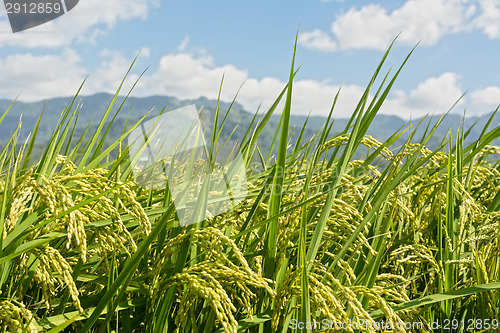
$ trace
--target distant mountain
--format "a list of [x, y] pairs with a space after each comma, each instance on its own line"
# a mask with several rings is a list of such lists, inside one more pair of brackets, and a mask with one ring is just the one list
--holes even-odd
[[[408, 126], [412, 123], [412, 129], [416, 128], [419, 123], [420, 125], [415, 134], [415, 138], [421, 138], [428, 124], [432, 127], [438, 120], [440, 115], [430, 116], [423, 118], [419, 118], [408, 121], [393, 115], [378, 114], [374, 119], [367, 133], [380, 141], [384, 141], [400, 128]], [[448, 114], [442, 121], [435, 134], [435, 139], [441, 139], [450, 133], [454, 136], [462, 125], [462, 116], [455, 114]], [[464, 128], [466, 132], [470, 127], [470, 133], [465, 143], [471, 143], [479, 137], [492, 113], [478, 117], [466, 117], [464, 123]], [[326, 120], [326, 117], [316, 116], [308, 118], [308, 129], [319, 130]], [[343, 130], [347, 124], [348, 119], [334, 119], [334, 123], [332, 127], [332, 132], [337, 133]], [[302, 125], [307, 117], [305, 116], [291, 116], [292, 122], [297, 126]], [[500, 124], [500, 114], [497, 114], [490, 125], [490, 130]], [[276, 118], [279, 119], [279, 115], [275, 115]]]
[[[42, 111], [43, 114], [38, 135], [37, 137], [41, 140], [47, 139], [58, 122], [61, 112], [71, 103], [72, 97], [61, 97], [35, 102], [26, 102], [18, 101], [14, 102], [10, 110], [0, 126], [4, 128], [0, 133], [0, 142], [7, 140], [15, 129], [20, 119], [22, 119], [22, 133], [20, 138], [25, 138], [34, 127]], [[164, 96], [153, 96], [144, 98], [132, 97], [127, 98], [124, 103], [124, 96], [119, 96], [115, 102], [110, 114], [112, 115], [122, 106], [117, 118], [137, 120], [149, 112], [153, 116], [158, 114], [165, 107], [167, 111], [173, 109], [187, 105], [194, 104], [198, 107], [204, 106], [206, 108], [215, 110], [216, 105], [216, 101], [209, 100], [203, 97], [195, 100], [185, 100], [181, 101], [174, 97]], [[82, 126], [87, 126], [90, 122], [97, 124], [104, 115], [109, 105], [113, 98], [113, 95], [105, 93], [94, 94], [94, 95], [77, 97], [72, 108], [79, 106], [80, 110], [79, 115], [78, 124]], [[11, 104], [12, 100], [0, 99], [0, 110], [6, 110]], [[227, 110], [229, 104], [225, 103], [221, 103], [221, 107]], [[241, 106], [237, 104], [233, 107], [237, 110], [243, 110]]]
[[[73, 97], [63, 97], [34, 102], [15, 101], [0, 126], [4, 129], [0, 132], [0, 143], [5, 143], [17, 126], [20, 118], [22, 119], [22, 128], [20, 136], [20, 141], [24, 140], [33, 129], [42, 110], [44, 111], [36, 141], [42, 143], [48, 140], [58, 121], [62, 111], [71, 101]], [[198, 108], [203, 107], [207, 114], [202, 123], [205, 128], [211, 128], [214, 117], [217, 101], [202, 97], [194, 100], [181, 100], [169, 96], [129, 97], [124, 103], [124, 96], [119, 96], [116, 101], [111, 111], [112, 115], [122, 106], [109, 137], [110, 141], [121, 134], [126, 123], [132, 124], [150, 111], [150, 117], [157, 116], [164, 107], [167, 111], [191, 104], [195, 104]], [[76, 134], [82, 133], [86, 126], [90, 124], [90, 131], [96, 126], [105, 113], [114, 95], [104, 93], [78, 97], [73, 107], [79, 106], [80, 110]], [[241, 105], [235, 103], [227, 119], [222, 136], [226, 137], [230, 135], [234, 128], [238, 128], [231, 137], [233, 141], [241, 140], [253, 117], [252, 113], [246, 112]], [[386, 139], [397, 130], [408, 122], [396, 116], [379, 114], [375, 118], [367, 133], [381, 141]], [[456, 134], [460, 125], [462, 117], [456, 114], [448, 114], [438, 128], [433, 139], [429, 144], [432, 149], [450, 132]], [[466, 144], [472, 143], [480, 134], [491, 114], [480, 117], [465, 118], [465, 130], [477, 122], [476, 126], [472, 128]], [[280, 115], [275, 114], [259, 139], [260, 146], [265, 150], [270, 146], [275, 130], [279, 123]], [[327, 118], [321, 116], [310, 116], [303, 139], [311, 138], [324, 124]], [[416, 134], [416, 139], [421, 137], [428, 123], [434, 124], [439, 117], [435, 116], [431, 119], [416, 119], [412, 121], [414, 127], [423, 120], [422, 124]], [[295, 128], [293, 138], [297, 136], [307, 116], [295, 115], [291, 117], [291, 122]], [[347, 123], [348, 119], [335, 119], [332, 129], [332, 133], [337, 133], [343, 130]], [[7, 110], [13, 101], [2, 99], [0, 103], [0, 110]], [[498, 114], [491, 124], [491, 128], [500, 125], [500, 117]], [[221, 102], [220, 109], [224, 114], [229, 107], [229, 103]], [[407, 137], [406, 133], [397, 143], [402, 144]]]

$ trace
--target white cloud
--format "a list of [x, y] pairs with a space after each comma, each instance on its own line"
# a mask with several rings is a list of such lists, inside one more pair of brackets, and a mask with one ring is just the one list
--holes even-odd
[[[163, 56], [155, 70], [146, 74], [139, 82], [133, 93], [134, 96], [169, 95], [184, 99], [195, 99], [201, 96], [216, 100], [222, 75], [225, 74], [224, 82], [221, 98], [225, 101], [232, 101], [239, 86], [244, 84], [236, 100], [252, 113], [262, 104], [261, 110], [267, 110], [275, 100], [287, 82], [270, 77], [260, 79], [253, 78], [247, 71], [230, 64], [217, 66], [211, 56], [205, 53], [196, 55], [189, 53], [176, 53]], [[131, 59], [116, 51], [106, 50], [101, 53], [101, 64], [90, 71], [82, 67], [80, 58], [74, 50], [66, 49], [61, 55], [34, 56], [28, 53], [10, 56], [0, 62], [0, 70], [3, 74], [0, 78], [0, 96], [11, 98], [21, 94], [20, 100], [37, 100], [60, 96], [70, 96], [74, 94], [86, 75], [90, 74], [82, 92], [85, 95], [104, 91], [114, 93], [130, 65]], [[438, 76], [426, 79], [409, 92], [394, 90], [381, 108], [380, 113], [396, 115], [406, 119], [418, 117], [430, 113], [442, 113], [447, 111], [461, 95], [460, 78], [456, 73], [444, 73]], [[292, 95], [292, 113], [297, 114], [327, 115], [340, 85], [298, 78], [294, 83]], [[334, 117], [345, 118], [351, 115], [364, 90], [364, 86], [354, 85], [343, 85], [334, 113]], [[472, 106], [481, 105], [485, 107], [500, 100], [500, 87], [488, 87], [471, 94]], [[126, 92], [137, 78], [137, 74], [142, 68], [135, 67], [121, 91]]]
[[[352, 49], [370, 49], [385, 50], [393, 39], [401, 32], [398, 41], [403, 44], [414, 45], [419, 41], [423, 45], [434, 45], [445, 35], [471, 29], [481, 23], [473, 23], [477, 10], [477, 4], [481, 3], [481, 9], [486, 10], [486, 3], [495, 2], [495, 7], [498, 1], [494, 0], [408, 0], [400, 7], [390, 12], [380, 4], [369, 4], [358, 9], [353, 7], [339, 16], [332, 22], [330, 34], [317, 30], [303, 33], [310, 39], [301, 40], [301, 44], [310, 48], [315, 48], [321, 51], [328, 51]], [[500, 9], [495, 8], [499, 11], [492, 14], [482, 14], [486, 16], [480, 20], [485, 28], [489, 24], [491, 34], [497, 33], [493, 29], [500, 27]], [[327, 47], [335, 44], [338, 48]]]
[[[84, 86], [83, 93], [89, 93], [102, 92], [115, 93], [120, 83], [124, 77], [131, 64], [131, 58], [127, 58], [121, 52], [109, 50], [105, 49], [100, 54], [101, 58], [101, 62], [98, 67], [92, 70], [87, 81]], [[138, 77], [138, 75], [134, 70], [128, 75], [122, 89], [122, 93], [126, 94]], [[140, 55], [138, 59], [142, 59]]]
[[480, 88], [475, 90], [471, 92], [470, 97], [475, 109], [478, 110], [478, 113], [485, 113], [490, 112], [497, 108], [500, 104], [500, 87], [496, 86], [487, 86], [489, 87]]
[[[420, 117], [429, 114], [441, 114], [447, 112], [459, 99], [463, 93], [459, 81], [459, 77], [456, 73], [446, 72], [436, 77], [432, 77], [425, 80], [418, 84], [419, 85], [408, 93], [400, 90], [395, 90], [382, 108], [381, 113], [396, 115], [404, 119]], [[457, 104], [455, 111], [466, 103], [463, 98]]]
[[397, 22], [394, 22], [383, 7], [379, 5], [368, 5], [359, 10], [351, 9], [346, 13], [337, 19], [332, 25], [331, 29], [341, 49], [358, 48], [369, 48], [382, 49], [386, 47], [388, 43], [401, 29], [398, 29]]
[[[105, 50], [100, 53], [101, 61], [99, 65], [91, 70], [84, 67], [80, 55], [74, 50], [67, 48], [60, 53], [40, 55], [35, 55], [28, 53], [12, 55], [0, 60], [0, 98], [8, 98], [12, 99], [18, 96], [21, 101], [37, 101], [55, 97], [68, 96], [74, 95], [84, 80], [88, 76], [81, 93], [83, 95], [101, 92], [115, 93], [131, 64], [133, 57], [128, 58], [116, 51]], [[122, 93], [127, 93], [139, 76], [136, 69], [127, 78], [122, 89]]]
[[500, 38], [500, 1], [496, 0], [480, 0], [480, 6], [482, 10], [480, 15], [474, 20], [472, 24], [474, 28], [477, 28], [481, 30], [490, 38]]
[[149, 9], [158, 4], [158, 0], [87, 0], [79, 2], [77, 6], [71, 11], [55, 20], [19, 33], [6, 33], [11, 30], [6, 14], [0, 16], [0, 31], [6, 32], [0, 35], [0, 46], [10, 45], [14, 45], [33, 48], [38, 47], [59, 47], [67, 45], [75, 41], [88, 41], [93, 42], [97, 36], [104, 33], [109, 29], [113, 28], [118, 22], [137, 18], [146, 19]]
[[[197, 55], [185, 53], [163, 55], [155, 72], [148, 72], [139, 82], [134, 91], [134, 96], [148, 96], [157, 94], [175, 96], [181, 99], [195, 99], [201, 96], [216, 100], [223, 73], [225, 75], [221, 99], [229, 102], [233, 99], [239, 87], [244, 84], [236, 101], [243, 105], [248, 111], [255, 112], [261, 103], [261, 111], [269, 108], [274, 102], [286, 83], [276, 78], [268, 77], [260, 79], [251, 78], [247, 71], [231, 65], [216, 66], [212, 57], [205, 53]], [[100, 54], [101, 60], [100, 65], [90, 71], [83, 67], [79, 56], [75, 51], [68, 49], [60, 55], [35, 56], [28, 53], [10, 56], [0, 62], [0, 70], [3, 74], [0, 78], [0, 97], [13, 98], [20, 94], [20, 100], [31, 101], [60, 96], [72, 96], [88, 73], [89, 75], [82, 91], [83, 95], [101, 92], [114, 93], [130, 65], [131, 59], [116, 51], [105, 50]], [[339, 86], [312, 80], [296, 80], [293, 89], [293, 113], [306, 114], [310, 111], [314, 114], [320, 115], [328, 112]], [[337, 116], [348, 116], [362, 92], [362, 88], [352, 84], [352, 86], [344, 86], [339, 100]], [[125, 83], [122, 91], [128, 91], [138, 76], [140, 69], [136, 67]]]
[[[274, 102], [286, 83], [278, 79], [269, 77], [260, 79], [251, 78], [246, 70], [239, 69], [232, 65], [216, 66], [212, 58], [206, 54], [197, 56], [187, 53], [179, 53], [162, 56], [158, 69], [153, 73], [145, 76], [140, 82], [134, 94], [141, 96], [160, 94], [175, 96], [181, 99], [193, 99], [203, 96], [216, 100], [221, 80], [224, 74], [224, 83], [221, 98], [226, 101], [232, 100], [241, 84], [244, 84], [237, 98], [237, 102], [241, 104], [250, 112], [255, 112], [262, 103], [261, 111], [269, 108]], [[312, 114], [324, 114], [329, 111], [334, 96], [339, 87], [312, 80], [295, 80], [292, 97], [294, 112], [305, 114], [312, 110]], [[348, 96], [357, 95], [356, 99], [362, 94], [356, 86], [344, 87], [344, 93], [340, 100], [341, 104], [348, 104]], [[353, 108], [344, 106], [345, 116]]]
[[205, 96], [212, 98], [216, 95], [224, 72], [226, 73], [225, 84], [226, 87], [233, 87], [229, 93], [227, 88], [225, 97], [229, 97], [229, 94], [235, 94], [237, 89], [243, 81], [248, 78], [248, 73], [231, 65], [216, 67], [211, 56], [204, 54], [197, 57], [191, 54], [185, 53], [167, 54], [161, 58], [157, 70], [151, 74], [147, 74], [138, 86], [137, 92], [144, 95], [159, 94], [164, 94], [174, 96], [183, 99], [196, 98], [200, 96]]
[[318, 29], [312, 31], [300, 33], [298, 40], [298, 43], [310, 49], [314, 49], [325, 52], [329, 52], [337, 50], [337, 46], [336, 42], [332, 40], [328, 34]]
[[145, 46], [140, 49], [135, 51], [136, 54], [140, 54], [141, 57], [148, 58], [151, 56], [151, 49], [152, 48]]
[[0, 96], [13, 98], [19, 95], [21, 100], [40, 100], [52, 97], [73, 95], [77, 90], [85, 76], [85, 72], [81, 65], [79, 56], [74, 50], [66, 49], [60, 54], [54, 55], [54, 54], [39, 56], [35, 56], [30, 53], [12, 55], [0, 60], [0, 88]]
[[407, 101], [407, 104], [424, 109], [430, 109], [436, 107], [447, 108], [451, 106], [454, 102], [458, 100], [463, 93], [459, 83], [459, 77], [456, 73], [446, 72], [437, 77], [428, 78], [419, 84], [416, 89], [412, 90]]
[[[236, 100], [249, 111], [254, 113], [261, 103], [264, 111], [272, 105], [286, 83], [278, 79], [269, 77], [261, 79], [252, 78], [246, 70], [239, 69], [232, 65], [216, 66], [212, 58], [206, 54], [197, 56], [187, 53], [168, 54], [162, 57], [157, 70], [141, 79], [139, 86], [134, 95], [145, 96], [156, 94], [172, 95], [182, 99], [194, 99], [201, 96], [216, 100], [222, 74], [226, 73], [221, 98], [227, 102], [233, 99], [239, 86], [245, 82]], [[426, 79], [409, 92], [395, 90], [390, 96], [382, 107], [380, 113], [397, 115], [405, 119], [418, 117], [430, 113], [444, 113], [456, 102], [463, 93], [460, 84], [460, 77], [455, 73], [444, 73], [438, 76]], [[336, 84], [314, 80], [307, 80], [298, 78], [294, 83], [292, 94], [292, 113], [298, 114], [326, 115], [330, 110], [334, 97], [340, 86]], [[349, 117], [352, 113], [365, 88], [358, 85], [343, 85], [334, 113], [336, 117]], [[458, 106], [465, 104], [463, 99]]]

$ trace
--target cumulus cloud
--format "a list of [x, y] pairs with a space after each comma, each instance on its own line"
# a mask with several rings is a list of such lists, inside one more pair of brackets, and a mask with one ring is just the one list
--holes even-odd
[[[89, 94], [101, 92], [115, 93], [119, 85], [130, 66], [132, 58], [128, 58], [116, 51], [105, 50], [100, 53], [100, 62], [97, 67], [90, 69], [85, 67], [79, 54], [74, 50], [66, 48], [61, 52], [53, 54], [35, 55], [31, 53], [14, 54], [0, 60], [0, 98], [8, 98], [12, 99], [18, 96], [21, 101], [37, 101], [49, 98], [74, 95], [84, 80], [88, 76], [82, 90], [81, 94]], [[124, 83], [122, 91], [128, 91], [139, 76], [135, 71], [129, 75]]]
[[473, 27], [482, 30], [490, 39], [500, 38], [500, 1], [496, 0], [480, 0], [481, 13], [472, 23]]
[[[133, 92], [134, 96], [148, 96], [157, 94], [175, 96], [181, 99], [195, 99], [202, 96], [216, 100], [222, 76], [225, 75], [221, 99], [230, 102], [237, 92], [239, 86], [244, 83], [236, 101], [253, 113], [262, 104], [261, 111], [269, 108], [286, 84], [283, 80], [271, 77], [257, 79], [251, 76], [248, 71], [229, 64], [217, 66], [210, 54], [178, 52], [164, 55], [154, 69], [142, 77]], [[0, 78], [0, 96], [10, 98], [20, 95], [21, 100], [33, 101], [59, 96], [70, 96], [74, 94], [85, 77], [90, 75], [81, 94], [85, 95], [105, 91], [114, 93], [130, 65], [133, 56], [128, 57], [117, 51], [107, 50], [102, 51], [99, 66], [86, 70], [77, 52], [66, 48], [61, 54], [35, 55], [29, 53], [13, 55], [0, 61], [0, 70], [3, 74]], [[381, 108], [380, 113], [396, 115], [405, 119], [420, 117], [427, 114], [437, 114], [446, 112], [463, 94], [459, 75], [450, 71], [434, 77], [427, 78], [408, 91], [397, 90], [397, 85]], [[340, 85], [315, 80], [299, 79], [294, 82], [292, 97], [292, 113], [297, 114], [327, 115]], [[457, 112], [461, 112], [466, 104], [469, 115], [490, 112], [500, 103], [500, 87], [490, 86], [474, 90], [458, 103]], [[345, 118], [351, 115], [364, 90], [364, 86], [352, 84], [342, 86], [338, 101], [334, 113], [334, 117]], [[127, 91], [138, 77], [141, 69], [138, 65], [130, 75], [124, 86], [123, 91]]]
[[489, 87], [479, 88], [470, 93], [470, 97], [473, 104], [477, 110], [481, 113], [489, 112], [497, 108], [500, 104], [500, 87], [496, 86], [487, 86]]
[[[253, 78], [246, 70], [230, 65], [216, 66], [212, 57], [207, 54], [196, 55], [189, 53], [177, 53], [163, 56], [158, 67], [155, 71], [144, 76], [134, 94], [138, 96], [147, 96], [155, 94], [171, 95], [184, 99], [193, 99], [203, 96], [212, 99], [217, 99], [218, 89], [223, 73], [225, 77], [221, 98], [226, 101], [231, 101], [234, 97], [239, 86], [244, 83], [237, 98], [237, 102], [243, 105], [247, 111], [255, 112], [261, 104], [261, 110], [265, 110], [271, 106], [285, 85], [285, 81], [270, 77], [259, 79]], [[448, 111], [463, 94], [459, 75], [451, 72], [446, 72], [436, 76], [425, 79], [409, 91], [394, 90], [381, 108], [380, 113], [396, 115], [406, 119], [419, 117], [428, 114], [440, 114]], [[327, 115], [337, 92], [341, 90], [334, 113], [335, 117], [345, 118], [350, 116], [366, 87], [354, 84], [342, 86], [322, 81], [297, 78], [294, 82], [292, 97], [292, 113], [297, 114]], [[477, 103], [488, 101], [483, 97], [478, 95], [473, 101], [470, 111], [474, 111]], [[467, 100], [462, 99], [457, 105], [456, 111], [461, 111]]]
[[[212, 57], [205, 53], [196, 54], [188, 53], [165, 54], [160, 60], [154, 71], [145, 74], [140, 80], [133, 93], [136, 96], [148, 96], [157, 94], [175, 96], [181, 99], [195, 99], [201, 96], [216, 100], [221, 79], [224, 74], [224, 83], [221, 98], [226, 101], [231, 101], [237, 93], [239, 87], [244, 84], [236, 100], [249, 111], [254, 113], [261, 104], [261, 111], [269, 108], [287, 83], [276, 78], [268, 77], [260, 79], [252, 78], [247, 71], [231, 65], [216, 66]], [[60, 55], [51, 55], [35, 56], [29, 53], [13, 55], [0, 62], [0, 69], [3, 74], [0, 78], [0, 97], [13, 98], [20, 94], [20, 100], [31, 101], [60, 96], [70, 96], [74, 94], [85, 77], [89, 75], [81, 94], [89, 94], [106, 91], [113, 94], [130, 65], [131, 59], [116, 51], [106, 50], [100, 53], [101, 60], [98, 66], [89, 70], [83, 67], [80, 57], [75, 51], [67, 49]], [[327, 114], [339, 86], [313, 80], [296, 80], [293, 89], [293, 112], [297, 114], [306, 114], [310, 112], [315, 115]], [[347, 85], [342, 88], [342, 93], [339, 99], [336, 117], [349, 117], [364, 88], [354, 85]], [[140, 69], [136, 67], [124, 84], [123, 91], [127, 91], [137, 79]]]
[[[118, 87], [131, 65], [131, 59], [126, 57], [118, 51], [105, 49], [100, 53], [101, 61], [97, 68], [92, 70], [86, 83], [85, 83], [83, 92], [86, 93], [102, 92], [115, 93]], [[127, 91], [132, 88], [133, 84], [137, 80], [139, 75], [133, 70], [127, 77], [122, 87], [122, 91]], [[141, 57], [147, 58], [147, 54]]]
[[318, 29], [308, 32], [301, 33], [298, 39], [298, 43], [310, 49], [314, 49], [325, 52], [335, 51], [338, 47], [336, 42], [332, 40], [328, 34]]
[[[12, 45], [31, 48], [42, 47], [59, 47], [68, 45], [75, 41], [88, 41], [93, 42], [96, 37], [104, 33], [109, 29], [113, 28], [119, 21], [124, 21], [137, 18], [145, 19], [150, 9], [158, 4], [158, 0], [87, 0], [80, 1], [77, 7], [66, 14], [52, 21], [25, 31], [14, 34], [8, 33], [0, 34], [0, 46]], [[11, 31], [7, 16], [5, 13], [0, 18], [0, 31]]]
[[[261, 105], [261, 111], [269, 108], [287, 83], [278, 79], [270, 77], [259, 79], [252, 78], [247, 71], [231, 65], [216, 66], [212, 57], [206, 54], [196, 55], [188, 53], [177, 53], [163, 56], [156, 71], [150, 74], [145, 75], [134, 92], [135, 96], [144, 96], [159, 94], [175, 96], [181, 99], [193, 99], [203, 96], [212, 99], [217, 99], [218, 90], [223, 74], [224, 81], [221, 99], [231, 101], [237, 93], [239, 87], [243, 84], [236, 101], [241, 104], [250, 112], [255, 112]], [[310, 111], [314, 114], [323, 115], [329, 112], [334, 96], [340, 87], [313, 80], [296, 80], [294, 84], [292, 98], [294, 112], [300, 114], [306, 114]], [[353, 85], [343, 87], [343, 93], [339, 100], [339, 110], [343, 110], [343, 116], [349, 115], [353, 108], [353, 100], [358, 99], [362, 93], [362, 88]]]
[[78, 54], [74, 51], [70, 49], [66, 49], [60, 54], [51, 54], [40, 56], [36, 56], [30, 53], [12, 55], [0, 60], [0, 71], [2, 74], [0, 77], [0, 96], [13, 98], [19, 95], [21, 100], [39, 100], [47, 98], [74, 94], [77, 90], [85, 76], [85, 71], [81, 65], [81, 60]]
[[464, 94], [460, 86], [459, 77], [456, 73], [447, 72], [435, 77], [429, 78], [419, 83], [416, 88], [412, 89], [409, 93], [399, 90], [395, 91], [388, 100], [382, 113], [390, 114], [399, 116], [403, 118], [412, 118], [424, 116], [428, 114], [441, 114], [446, 112], [458, 101], [455, 110], [460, 110], [459, 108], [465, 105], [465, 99], [459, 99]]
[[459, 83], [459, 77], [456, 73], [446, 72], [437, 77], [428, 78], [422, 82], [410, 93], [406, 102], [409, 105], [423, 109], [440, 108], [449, 108], [454, 102], [458, 100], [463, 93]]
[[241, 85], [248, 77], [248, 72], [238, 69], [232, 65], [227, 65], [216, 67], [213, 59], [210, 55], [204, 54], [198, 56], [188, 53], [176, 53], [162, 56], [155, 73], [147, 74], [138, 86], [137, 93], [144, 94], [164, 94], [174, 96], [183, 99], [196, 98], [200, 96], [206, 96], [211, 98], [217, 93], [223, 74], [226, 73], [225, 86], [233, 88], [227, 94], [235, 94], [237, 87]]
[[352, 49], [368, 49], [385, 50], [394, 37], [401, 32], [398, 42], [409, 45], [414, 45], [418, 42], [425, 46], [435, 45], [442, 38], [447, 35], [465, 31], [479, 30], [491, 38], [500, 38], [500, 0], [407, 0], [403, 5], [391, 11], [379, 4], [371, 4], [357, 8], [353, 7], [336, 17], [332, 24], [329, 32], [318, 30], [302, 32], [303, 36], [300, 40], [301, 45], [311, 49], [316, 49], [323, 52]]

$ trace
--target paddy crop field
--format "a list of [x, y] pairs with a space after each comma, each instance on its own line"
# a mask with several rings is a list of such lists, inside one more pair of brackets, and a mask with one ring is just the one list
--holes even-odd
[[[387, 74], [380, 72], [386, 53], [342, 133], [331, 133], [337, 96], [332, 96], [332, 110], [322, 129], [312, 139], [300, 134], [291, 143], [290, 114], [296, 65], [292, 62], [289, 81], [271, 109], [256, 114], [245, 135], [239, 146], [247, 173], [247, 194], [235, 208], [186, 227], [180, 224], [168, 185], [150, 190], [137, 183], [125, 138], [141, 123], [127, 124], [120, 138], [108, 145], [105, 139], [115, 115], [111, 113], [114, 99], [95, 132], [74, 136], [79, 110], [78, 93], [62, 112], [60, 119], [40, 158], [31, 158], [40, 119], [27, 142], [18, 142], [16, 129], [0, 154], [0, 332], [321, 332], [475, 332], [498, 331], [500, 306], [500, 166], [497, 159], [500, 149], [491, 143], [500, 136], [500, 126], [490, 121], [474, 144], [463, 145], [469, 129], [460, 125], [444, 139], [436, 150], [426, 146], [444, 115], [431, 127], [424, 121], [406, 125], [382, 143], [365, 134], [399, 75], [404, 75], [404, 64]], [[281, 114], [280, 128], [276, 131], [269, 155], [259, 150], [259, 137], [273, 113]], [[212, 145], [220, 139], [226, 113], [218, 109], [211, 137]], [[423, 137], [415, 137], [416, 128], [426, 128]], [[394, 146], [394, 142], [405, 138], [405, 145]]]

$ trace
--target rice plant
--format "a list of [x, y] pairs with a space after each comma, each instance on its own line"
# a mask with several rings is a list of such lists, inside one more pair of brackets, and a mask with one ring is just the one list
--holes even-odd
[[[94, 134], [86, 130], [79, 138], [74, 136], [80, 108], [77, 102], [79, 91], [62, 112], [59, 122], [39, 159], [31, 158], [41, 117], [27, 142], [18, 142], [19, 126], [0, 153], [0, 201], [0, 332], [312, 332], [378, 332], [391, 329], [397, 332], [456, 332], [497, 330], [500, 306], [500, 167], [497, 156], [500, 148], [490, 144], [500, 136], [500, 126], [492, 127], [494, 113], [478, 140], [466, 147], [463, 143], [469, 132], [463, 126], [447, 137], [435, 151], [426, 147], [445, 114], [432, 126], [423, 122], [403, 127], [382, 143], [366, 134], [410, 55], [391, 77], [389, 73], [378, 79], [390, 48], [382, 58], [342, 133], [331, 133], [338, 94], [332, 97], [332, 106], [322, 130], [310, 139], [303, 136], [305, 124], [295, 141], [290, 141], [293, 81], [296, 74], [294, 49], [289, 81], [268, 111], [256, 114], [239, 146], [247, 169], [247, 196], [236, 208], [187, 227], [180, 225], [169, 187], [143, 188], [137, 183], [125, 138], [144, 121], [126, 125], [120, 138], [105, 146], [109, 129], [117, 114], [110, 114], [116, 98], [121, 92], [121, 84]], [[259, 135], [284, 99], [281, 121], [268, 156], [259, 149]], [[226, 116], [217, 111], [210, 142], [219, 143]], [[361, 148], [367, 153], [363, 159], [354, 158]], [[419, 127], [425, 128], [422, 138], [414, 135]], [[405, 137], [405, 145], [394, 144]]]

